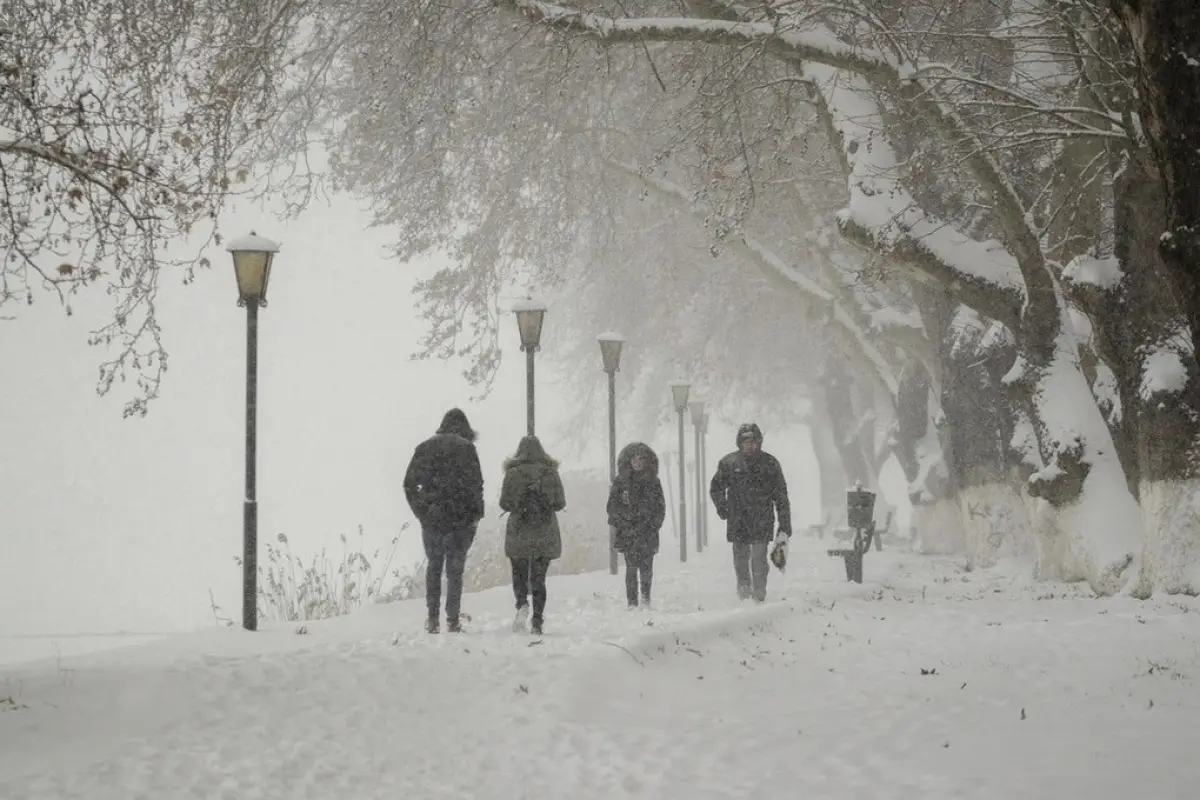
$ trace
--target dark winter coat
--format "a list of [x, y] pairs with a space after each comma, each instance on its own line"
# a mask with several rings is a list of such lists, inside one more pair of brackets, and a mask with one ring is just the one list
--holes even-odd
[[404, 479], [404, 491], [409, 505], [424, 530], [447, 532], [475, 526], [484, 514], [484, 489], [481, 468], [474, 441], [476, 435], [463, 412], [453, 408], [445, 416], [436, 434], [416, 447]]
[[727, 521], [727, 540], [736, 543], [768, 542], [774, 538], [776, 520], [780, 531], [791, 535], [790, 506], [786, 483], [781, 466], [774, 456], [760, 451], [750, 456], [737, 451], [720, 459], [710, 485], [710, 496], [721, 519]]
[[[558, 470], [558, 462], [546, 454], [539, 440], [532, 436], [524, 436], [520, 442], [516, 454], [504, 462], [504, 474], [499, 505], [502, 510], [509, 513], [506, 529], [505, 556], [511, 559], [537, 558], [556, 559], [561, 556], [562, 543], [557, 514], [565, 508], [565, 493]], [[553, 513], [543, 524], [529, 524], [518, 514], [518, 505], [527, 488], [536, 483], [549, 500]]]
[[[660, 529], [665, 519], [666, 507], [662, 485], [658, 475], [659, 463], [657, 456], [649, 446], [636, 441], [623, 448], [618, 458], [618, 473], [612, 484], [607, 504], [608, 522], [615, 530], [614, 547], [618, 552], [635, 557], [658, 553], [660, 544]], [[642, 456], [643, 468], [639, 471], [633, 471], [632, 462], [634, 455]]]

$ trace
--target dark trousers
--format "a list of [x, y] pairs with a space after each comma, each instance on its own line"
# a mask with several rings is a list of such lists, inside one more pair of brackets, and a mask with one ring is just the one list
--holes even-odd
[[532, 594], [532, 612], [535, 620], [540, 620], [543, 616], [547, 598], [546, 579], [551, 559], [539, 558], [511, 559], [513, 589], [518, 609], [529, 605], [529, 599]]
[[651, 597], [654, 553], [626, 553], [625, 558], [626, 568], [625, 579], [628, 605], [632, 606], [637, 605], [639, 596], [638, 592], [640, 587], [642, 602], [649, 602]]
[[475, 535], [474, 526], [449, 529], [422, 528], [423, 544], [427, 560], [426, 579], [426, 595], [429, 617], [438, 617], [440, 613], [443, 569], [447, 580], [446, 615], [450, 620], [459, 617], [463, 587], [463, 576], [467, 555]]
[[764, 600], [766, 595], [766, 587], [769, 567], [768, 562], [768, 542], [754, 542], [752, 543], [733, 543], [733, 557], [739, 597], [744, 599], [752, 596], [757, 600]]

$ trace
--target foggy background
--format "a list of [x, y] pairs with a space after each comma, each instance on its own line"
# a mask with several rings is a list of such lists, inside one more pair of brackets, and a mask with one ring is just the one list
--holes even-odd
[[[161, 395], [145, 418], [121, 419], [121, 397], [98, 398], [93, 388], [104, 350], [85, 346], [88, 331], [112, 312], [102, 295], [85, 296], [68, 318], [50, 295], [40, 294], [11, 321], [0, 321], [0, 358], [6, 376], [0, 398], [0, 612], [0, 637], [184, 630], [214, 624], [208, 590], [229, 617], [240, 614], [240, 567], [244, 449], [245, 311], [237, 307], [232, 262], [222, 246], [206, 253], [214, 265], [190, 286], [181, 285], [182, 275], [164, 274], [158, 305], [171, 362]], [[285, 531], [294, 553], [306, 562], [323, 547], [339, 552], [341, 532], [357, 543], [356, 525], [364, 525], [367, 551], [384, 548], [410, 518], [401, 480], [413, 447], [434, 431], [445, 409], [459, 404], [477, 429], [489, 503], [497, 498], [501, 464], [524, 432], [524, 365], [513, 315], [501, 317], [505, 360], [491, 396], [477, 403], [456, 362], [407, 360], [424, 330], [410, 294], [412, 284], [438, 267], [433, 259], [405, 264], [387, 258], [388, 230], [367, 230], [368, 218], [351, 200], [336, 197], [331, 204], [317, 203], [295, 220], [284, 224], [260, 208], [234, 208], [221, 225], [229, 237], [254, 230], [281, 243], [260, 325], [259, 386], [259, 546]], [[604, 391], [597, 392], [586, 449], [570, 452], [563, 443], [574, 412], [555, 397], [555, 383], [567, 379], [605, 381], [599, 354], [570, 372], [552, 368], [557, 333], [570, 323], [570, 312], [549, 301], [538, 374], [538, 433], [567, 469], [607, 469]], [[789, 482], [796, 530], [820, 518], [816, 467], [805, 427], [767, 431], [765, 449], [781, 458]], [[734, 419], [712, 419], [709, 436], [709, 471], [731, 447], [737, 422], [755, 418], [756, 398], [746, 396]], [[619, 407], [627, 375], [618, 375], [618, 446], [636, 437], [675, 449], [675, 425], [663, 424], [657, 431], [631, 430]], [[402, 536], [396, 565], [403, 568], [420, 560], [419, 534], [413, 525]], [[904, 502], [904, 481], [893, 461], [883, 479], [888, 502]], [[715, 551], [705, 558], [727, 558], [722, 529], [713, 529]], [[664, 411], [670, 404], [667, 386], [660, 393]], [[597, 508], [596, 525], [605, 525], [604, 510]], [[631, 340], [626, 352], [648, 345]]]

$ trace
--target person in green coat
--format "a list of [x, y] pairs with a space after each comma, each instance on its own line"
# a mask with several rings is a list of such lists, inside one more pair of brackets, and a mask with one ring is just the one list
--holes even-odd
[[532, 633], [542, 634], [544, 611], [547, 597], [546, 578], [551, 560], [561, 557], [562, 543], [557, 514], [565, 508], [565, 495], [556, 460], [548, 456], [536, 436], [525, 436], [521, 440], [515, 454], [504, 462], [504, 475], [499, 504], [502, 511], [509, 513], [506, 529], [505, 554], [511, 561], [514, 593], [516, 600], [516, 614], [513, 625], [514, 632], [523, 632], [529, 619], [531, 594], [532, 598]]

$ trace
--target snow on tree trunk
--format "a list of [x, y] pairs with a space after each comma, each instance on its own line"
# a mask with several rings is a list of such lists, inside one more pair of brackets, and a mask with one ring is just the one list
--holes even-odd
[[[1142, 546], [1141, 510], [1127, 485], [1109, 430], [1080, 368], [1077, 341], [1065, 318], [1065, 306], [1052, 352], [1043, 355], [1027, 347], [1005, 378], [1022, 415], [1014, 429], [1013, 444], [1021, 453], [1030, 497], [1044, 502], [1032, 502], [1031, 519], [1038, 552], [1037, 576], [1048, 579], [1085, 580], [1098, 594], [1111, 595], [1124, 588]], [[1030, 363], [1030, 356], [1045, 358], [1042, 364]]]
[[1200, 475], [1196, 469], [1200, 449], [1200, 370], [1189, 352], [1180, 353], [1180, 340], [1176, 338], [1150, 350], [1142, 362], [1142, 375], [1135, 407], [1141, 506], [1145, 537], [1141, 569], [1134, 593], [1144, 597], [1156, 592], [1200, 594]]
[[1136, 446], [1140, 480], [1139, 492], [1145, 536], [1141, 570], [1135, 593], [1146, 597], [1155, 592], [1200, 594], [1200, 474], [1196, 471], [1200, 447], [1200, 374], [1194, 357], [1177, 352], [1179, 341], [1175, 340], [1150, 351], [1143, 363], [1142, 379], [1135, 408], [1137, 437]]
[[1166, 217], [1161, 182], [1147, 152], [1129, 152], [1114, 184], [1115, 255], [1107, 259], [1076, 257], [1064, 272], [1065, 283], [1092, 319], [1095, 347], [1112, 369], [1118, 392], [1116, 412], [1122, 416], [1121, 425], [1128, 433], [1131, 452], [1124, 457], [1140, 498], [1145, 539], [1140, 572], [1134, 592], [1145, 597], [1157, 590], [1194, 593], [1200, 587], [1187, 575], [1200, 558], [1200, 521], [1192, 510], [1191, 497], [1200, 487], [1196, 456], [1200, 448], [1200, 370], [1190, 350], [1186, 320], [1167, 276], [1157, 242]]

